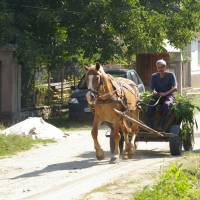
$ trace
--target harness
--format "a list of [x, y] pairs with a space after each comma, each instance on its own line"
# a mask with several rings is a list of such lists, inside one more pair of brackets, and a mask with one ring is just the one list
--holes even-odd
[[[118, 81], [111, 76], [112, 75], [107, 74], [107, 75], [112, 86], [112, 93], [107, 92], [101, 95], [99, 95], [99, 92], [100, 88], [103, 84], [102, 78], [100, 79], [100, 83], [98, 86], [96, 91], [89, 89], [87, 90], [90, 91], [93, 96], [95, 100], [95, 104], [104, 104], [113, 103], [117, 103], [121, 104], [124, 108], [124, 109], [129, 110], [128, 105], [128, 103], [126, 95], [124, 91], [124, 87], [125, 88], [134, 95], [137, 95], [138, 98], [138, 96], [137, 91], [132, 88], [128, 83], [125, 83]], [[136, 88], [138, 86], [133, 82], [131, 82], [132, 85], [133, 83]], [[107, 95], [109, 98], [104, 99]]]

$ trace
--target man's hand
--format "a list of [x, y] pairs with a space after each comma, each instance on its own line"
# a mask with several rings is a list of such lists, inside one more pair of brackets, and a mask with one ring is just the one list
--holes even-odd
[[159, 95], [164, 97], [165, 96], [169, 95], [168, 94], [167, 92], [160, 92]]
[[154, 90], [152, 93], [153, 96], [159, 96], [159, 93], [158, 92]]

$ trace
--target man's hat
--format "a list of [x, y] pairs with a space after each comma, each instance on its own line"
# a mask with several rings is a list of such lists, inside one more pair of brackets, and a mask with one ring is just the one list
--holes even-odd
[[166, 65], [166, 61], [162, 59], [156, 61], [156, 65], [159, 64], [167, 66]]

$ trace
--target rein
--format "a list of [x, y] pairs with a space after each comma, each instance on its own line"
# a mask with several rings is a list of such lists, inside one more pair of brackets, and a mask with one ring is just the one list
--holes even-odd
[[162, 96], [159, 96], [158, 100], [153, 104], [146, 104], [140, 101], [140, 104], [142, 104], [146, 106], [153, 107], [155, 107], [159, 102]]

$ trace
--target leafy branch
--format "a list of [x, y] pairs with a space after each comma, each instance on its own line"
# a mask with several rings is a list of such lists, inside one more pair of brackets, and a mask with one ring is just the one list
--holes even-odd
[[196, 110], [200, 111], [200, 107], [199, 107], [195, 105], [185, 96], [179, 94], [176, 96], [176, 100], [175, 103], [171, 108], [173, 112], [174, 112], [177, 119], [177, 120], [182, 122], [181, 134], [184, 140], [188, 135], [188, 134], [192, 134], [193, 136], [194, 126], [198, 127], [196, 119], [195, 120], [194, 114]]

